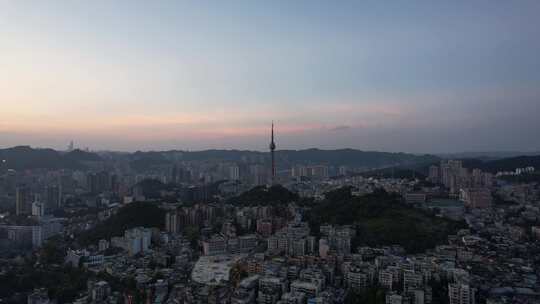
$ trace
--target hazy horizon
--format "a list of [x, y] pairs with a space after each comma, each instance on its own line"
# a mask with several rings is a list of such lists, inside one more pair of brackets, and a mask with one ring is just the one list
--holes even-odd
[[[495, 157], [500, 158], [520, 156], [540, 155], [540, 150], [520, 150], [508, 150], [474, 151], [440, 152], [420, 152], [398, 151], [372, 150], [366, 150], [348, 147], [335, 148], [303, 147], [305, 148], [291, 149], [276, 149], [276, 152], [283, 151], [302, 151], [315, 149], [327, 151], [350, 150], [355, 150], [365, 152], [399, 153], [403, 153], [419, 155], [431, 155], [443, 157], [452, 157], [457, 156], [458, 158], [465, 157]], [[89, 147], [83, 147], [75, 146], [74, 150], [88, 151], [94, 153], [124, 153], [147, 152], [168, 152], [172, 151], [187, 152], [201, 152], [214, 150], [246, 152], [269, 153], [268, 149], [252, 149], [230, 148], [187, 149], [149, 149], [145, 150], [141, 149], [129, 150], [92, 149]], [[11, 149], [19, 147], [29, 147], [33, 149], [52, 149], [61, 152], [69, 152], [68, 147], [60, 148], [40, 146], [25, 145], [7, 146], [0, 146], [0, 150], [7, 149]]]
[[0, 42], [0, 147], [27, 145], [65, 150], [70, 140], [83, 149], [120, 151], [232, 149], [267, 151], [271, 120], [276, 121], [277, 150], [314, 148], [327, 149], [351, 148], [359, 150], [440, 154], [470, 151], [540, 151], [540, 118], [540, 34], [540, 1], [491, 1], [436, 3], [425, 1], [409, 1], [402, 3], [359, 2], [279, 1], [266, 2], [234, 1], [221, 3], [160, 1], [103, 1], [81, 2], [55, 1], [5, 1], [0, 4], [0, 25], [3, 33]]

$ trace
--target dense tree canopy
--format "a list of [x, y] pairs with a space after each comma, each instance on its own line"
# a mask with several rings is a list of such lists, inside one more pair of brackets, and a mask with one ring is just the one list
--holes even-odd
[[140, 226], [147, 227], [155, 227], [163, 229], [165, 225], [165, 211], [159, 208], [155, 203], [143, 202], [134, 202], [120, 209], [117, 214], [113, 215], [108, 219], [98, 224], [95, 228], [81, 234], [79, 238], [80, 243], [84, 245], [93, 244], [102, 239], [108, 239], [114, 236], [122, 235], [126, 229], [128, 229]]
[[280, 185], [275, 185], [270, 187], [262, 186], [255, 187], [250, 190], [245, 192], [238, 196], [230, 199], [229, 202], [233, 204], [240, 205], [285, 205], [291, 202], [294, 202], [299, 200], [298, 194], [292, 192]]
[[436, 217], [430, 212], [414, 208], [402, 203], [399, 196], [380, 191], [365, 196], [357, 197], [351, 196], [351, 188], [342, 188], [326, 194], [326, 199], [308, 212], [307, 219], [316, 232], [319, 226], [324, 223], [336, 224], [340, 225], [351, 224], [357, 228], [357, 237], [353, 241], [353, 245], [368, 245], [373, 246], [399, 244], [411, 253], [422, 252], [439, 244], [446, 243], [448, 235], [454, 233], [459, 229], [465, 227], [464, 223]]

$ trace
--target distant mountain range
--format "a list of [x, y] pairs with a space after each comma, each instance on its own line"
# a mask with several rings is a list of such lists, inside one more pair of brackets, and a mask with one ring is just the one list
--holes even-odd
[[[156, 167], [169, 166], [176, 162], [187, 161], [259, 162], [268, 163], [270, 158], [268, 152], [264, 152], [241, 150], [163, 151], [126, 153], [104, 152], [96, 153], [79, 150], [68, 152], [58, 151], [51, 149], [39, 149], [26, 146], [19, 146], [0, 150], [0, 169], [13, 169], [18, 170], [43, 168], [44, 169], [85, 169], [97, 163], [112, 160], [121, 160], [129, 163], [133, 169], [142, 171]], [[347, 166], [351, 168], [379, 169], [384, 168], [389, 172], [395, 174], [399, 171], [389, 171], [390, 168], [414, 170], [425, 175], [430, 164], [437, 164], [442, 158], [432, 155], [421, 155], [405, 153], [394, 153], [370, 151], [364, 151], [352, 149], [325, 150], [315, 149], [306, 149], [304, 150], [282, 150], [276, 151], [276, 158], [279, 169], [288, 169], [297, 164], [309, 165], [324, 164], [331, 166]], [[527, 155], [495, 159], [490, 159], [485, 157], [467, 158], [454, 158], [462, 159], [465, 167], [470, 168], [478, 168], [489, 172], [510, 171], [520, 167], [533, 166], [540, 169], [540, 155]]]
[[[431, 163], [440, 159], [431, 155], [419, 155], [403, 153], [396, 153], [365, 151], [350, 149], [329, 150], [311, 149], [305, 150], [280, 150], [275, 152], [277, 165], [279, 169], [288, 169], [297, 164], [309, 165], [320, 164], [325, 164], [331, 166], [348, 166], [352, 168], [378, 168], [402, 165], [409, 165]], [[132, 167], [139, 170], [147, 169], [153, 166], [165, 165], [180, 161], [203, 161], [208, 160], [230, 162], [269, 162], [270, 156], [268, 152], [264, 152], [240, 150], [206, 150], [202, 151], [174, 151], [152, 152], [136, 152], [127, 156], [130, 160]]]
[[535, 156], [520, 156], [500, 159], [488, 161], [484, 161], [473, 159], [466, 159], [463, 161], [464, 167], [472, 169], [477, 168], [487, 172], [495, 173], [501, 171], [513, 171], [517, 168], [522, 168], [532, 166], [536, 168], [536, 170], [540, 170], [540, 154]]
[[[535, 167], [536, 171], [540, 171], [540, 155], [535, 155], [531, 156], [521, 156], [504, 158], [491, 160], [487, 160], [484, 158], [454, 158], [462, 161], [464, 167], [470, 169], [480, 169], [486, 172], [495, 173], [503, 171], [513, 171], [517, 168], [522, 168], [530, 166]], [[396, 177], [396, 178], [413, 176], [422, 178], [428, 175], [430, 165], [438, 165], [441, 159], [438, 160], [430, 163], [421, 163], [410, 165], [402, 165], [389, 168], [377, 169], [362, 173], [362, 175], [367, 176]]]
[[[17, 170], [43, 168], [48, 169], [85, 169], [88, 163], [104, 161], [111, 159], [119, 159], [128, 161], [135, 170], [143, 170], [158, 166], [165, 166], [182, 161], [208, 161], [241, 162], [245, 161], [252, 162], [269, 162], [269, 152], [230, 150], [178, 151], [145, 152], [125, 153], [105, 152], [95, 153], [78, 150], [70, 152], [62, 152], [51, 149], [38, 149], [27, 146], [20, 146], [0, 150], [0, 168]], [[439, 158], [432, 155], [419, 155], [404, 153], [394, 153], [356, 150], [352, 149], [326, 150], [313, 149], [304, 150], [282, 150], [276, 151], [276, 158], [279, 168], [289, 168], [295, 164], [311, 165], [316, 164], [325, 164], [331, 166], [348, 166], [352, 168], [379, 168], [406, 165], [416, 165], [437, 162]]]
[[506, 158], [510, 158], [520, 156], [533, 156], [540, 155], [540, 151], [533, 152], [513, 151], [493, 151], [489, 152], [462, 152], [454, 153], [436, 154], [436, 156], [446, 159], [471, 159], [492, 160]]

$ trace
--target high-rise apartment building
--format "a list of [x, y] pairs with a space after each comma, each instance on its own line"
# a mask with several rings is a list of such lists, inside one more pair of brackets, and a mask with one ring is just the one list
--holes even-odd
[[448, 289], [449, 301], [450, 304], [475, 304], [475, 289], [470, 287], [468, 284], [453, 283], [448, 285]]
[[240, 167], [237, 165], [231, 165], [229, 168], [229, 180], [231, 180], [236, 181], [240, 179]]
[[45, 201], [47, 208], [52, 209], [56, 209], [61, 207], [62, 205], [62, 192], [61, 187], [54, 185], [46, 187], [46, 199]]
[[31, 214], [31, 197], [29, 188], [23, 185], [16, 188], [16, 214], [19, 215], [26, 215]]

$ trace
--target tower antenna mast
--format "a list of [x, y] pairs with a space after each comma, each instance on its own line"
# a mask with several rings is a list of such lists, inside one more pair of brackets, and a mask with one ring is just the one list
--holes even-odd
[[274, 123], [272, 120], [271, 133], [271, 140], [269, 148], [270, 148], [271, 156], [271, 179], [273, 185], [275, 182], [276, 173], [275, 158], [275, 153], [276, 145], [274, 139]]

